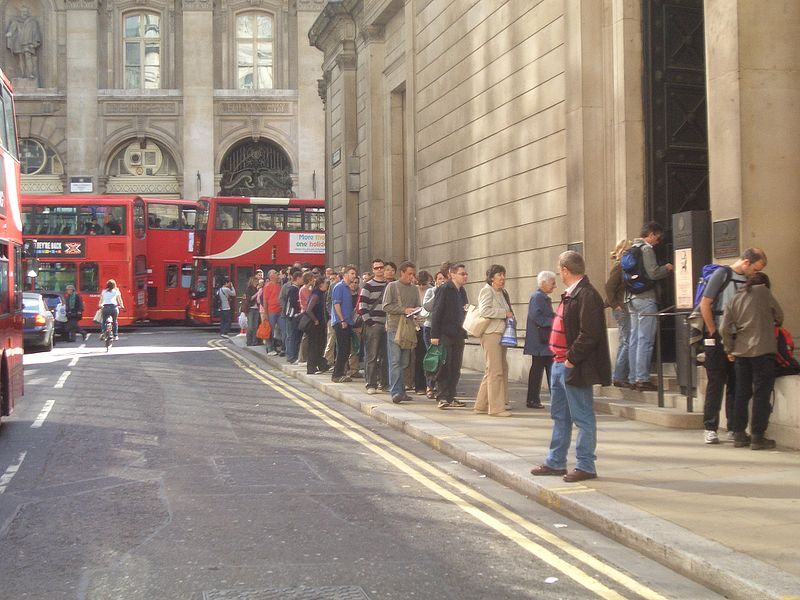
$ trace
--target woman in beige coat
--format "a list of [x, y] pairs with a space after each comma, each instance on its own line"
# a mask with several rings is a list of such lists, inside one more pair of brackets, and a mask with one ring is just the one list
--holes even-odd
[[506, 409], [508, 394], [508, 366], [506, 358], [507, 349], [500, 344], [507, 318], [514, 318], [505, 288], [505, 268], [501, 265], [492, 265], [487, 272], [487, 285], [481, 289], [478, 301], [478, 314], [490, 321], [479, 341], [484, 351], [486, 364], [484, 376], [479, 389], [474, 409], [476, 413], [494, 416], [511, 416], [511, 412]]

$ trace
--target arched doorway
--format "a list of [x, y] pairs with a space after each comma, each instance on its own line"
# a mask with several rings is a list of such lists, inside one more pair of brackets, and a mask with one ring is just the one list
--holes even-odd
[[266, 139], [240, 141], [229, 150], [222, 162], [221, 173], [220, 194], [224, 196], [293, 197], [291, 170], [291, 164], [289, 158], [280, 146]]

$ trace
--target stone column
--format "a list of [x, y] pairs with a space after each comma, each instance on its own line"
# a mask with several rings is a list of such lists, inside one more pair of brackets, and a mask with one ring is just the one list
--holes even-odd
[[67, 156], [66, 167], [68, 176], [91, 176], [93, 180], [94, 190], [98, 192], [98, 137], [97, 133], [98, 121], [98, 8], [96, 0], [67, 0], [66, 5], [66, 64], [68, 73], [66, 89], [67, 113], [66, 125], [67, 147]]
[[587, 263], [587, 271], [599, 285], [604, 281], [607, 263], [606, 221], [608, 217], [605, 202], [605, 159], [603, 74], [602, 34], [603, 11], [602, 3], [568, 0], [566, 4], [566, 38], [567, 58], [566, 62], [567, 210], [568, 221], [567, 232], [569, 244], [583, 243], [583, 253]]
[[[184, 0], [182, 16], [183, 98], [183, 156], [184, 160], [183, 187], [183, 198], [197, 199], [197, 174], [200, 174], [200, 196], [216, 194], [214, 179], [215, 174], [214, 155], [214, 113], [213, 52], [213, 6], [211, 0]], [[198, 64], [208, 68], [197, 68]]]
[[325, 117], [323, 103], [318, 93], [317, 82], [324, 57], [322, 52], [308, 43], [307, 35], [319, 12], [318, 6], [299, 3], [297, 15], [297, 53], [298, 61], [297, 82], [298, 92], [297, 115], [298, 144], [297, 148], [298, 160], [296, 167], [299, 182], [295, 192], [301, 198], [325, 198], [325, 148], [320, 142], [325, 136]]
[[705, 0], [706, 63], [708, 107], [710, 194], [713, 221], [740, 218], [740, 250], [753, 246], [763, 246], [769, 258], [767, 271], [772, 275], [773, 291], [785, 311], [787, 328], [797, 330], [800, 326], [800, 299], [794, 292], [794, 275], [800, 250], [800, 194], [800, 155], [797, 151], [800, 137], [800, 64], [800, 4], [795, 0], [773, 0], [766, 5], [758, 0]]

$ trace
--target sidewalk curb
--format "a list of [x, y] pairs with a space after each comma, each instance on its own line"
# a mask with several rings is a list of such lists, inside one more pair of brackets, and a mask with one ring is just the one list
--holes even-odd
[[233, 342], [233, 346], [311, 387], [316, 389], [486, 475], [498, 482], [590, 527], [680, 573], [730, 598], [745, 600], [792, 600], [800, 597], [800, 579], [775, 567], [700, 536], [686, 529], [579, 484], [566, 484], [559, 478], [535, 478], [529, 474], [531, 464], [520, 458], [396, 405], [378, 400], [364, 392], [354, 391], [346, 384], [333, 384], [327, 376], [309, 376], [301, 369], [266, 356], [263, 352]]

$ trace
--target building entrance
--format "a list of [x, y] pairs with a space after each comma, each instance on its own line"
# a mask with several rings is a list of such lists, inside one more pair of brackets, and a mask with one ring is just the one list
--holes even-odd
[[291, 164], [285, 152], [278, 146], [269, 140], [259, 139], [255, 141], [247, 140], [236, 144], [224, 158], [221, 171], [221, 196], [268, 197], [293, 197], [292, 189]]

